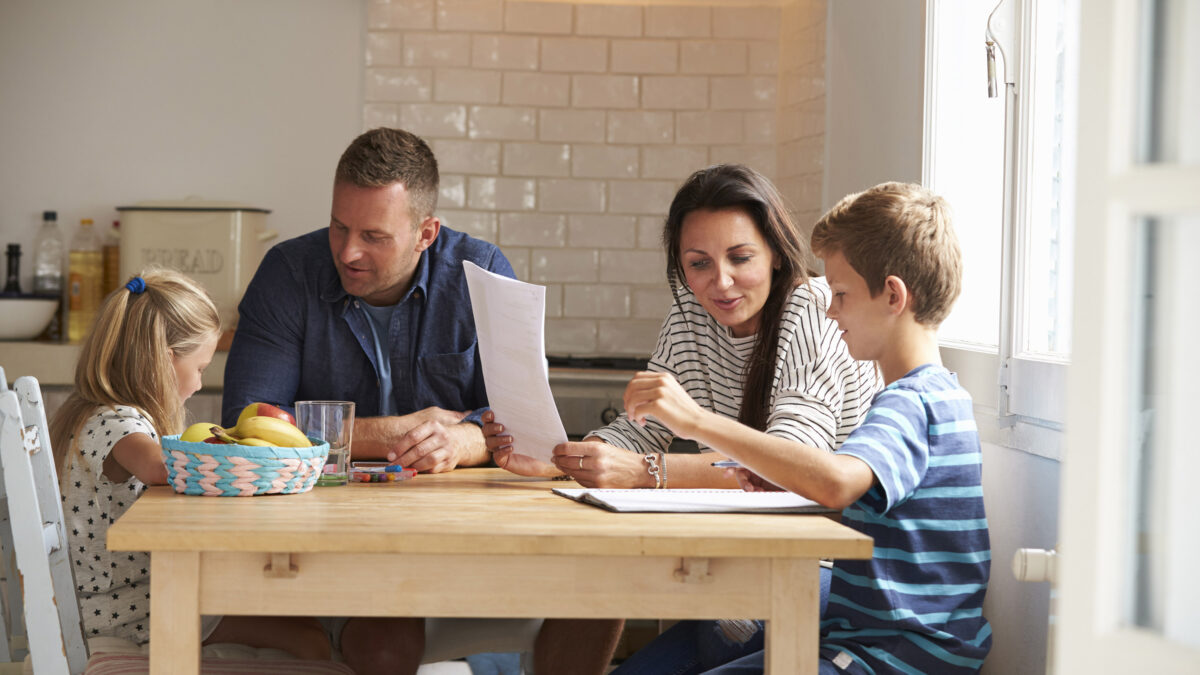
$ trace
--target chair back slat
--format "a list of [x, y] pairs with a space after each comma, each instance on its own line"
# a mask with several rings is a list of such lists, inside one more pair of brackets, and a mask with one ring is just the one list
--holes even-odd
[[87, 650], [70, 561], [60, 494], [54, 467], [44, 406], [37, 380], [31, 377], [17, 378], [12, 390], [0, 392], [0, 463], [10, 508], [10, 519], [18, 566], [24, 585], [24, 618], [34, 669], [39, 673], [82, 673], [87, 663]]
[[[23, 638], [24, 625], [21, 613], [21, 586], [17, 572], [9, 514], [7, 493], [4, 487], [2, 464], [0, 466], [0, 576], [3, 580], [3, 587], [0, 593], [0, 663], [12, 663], [23, 657], [15, 643]], [[0, 393], [8, 390], [7, 381], [3, 367], [0, 367]]]

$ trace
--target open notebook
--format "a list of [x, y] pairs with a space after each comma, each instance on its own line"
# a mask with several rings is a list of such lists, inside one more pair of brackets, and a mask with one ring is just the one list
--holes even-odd
[[553, 492], [573, 500], [618, 512], [764, 513], [823, 513], [834, 511], [811, 500], [789, 492], [747, 492], [736, 489], [579, 489], [555, 488]]

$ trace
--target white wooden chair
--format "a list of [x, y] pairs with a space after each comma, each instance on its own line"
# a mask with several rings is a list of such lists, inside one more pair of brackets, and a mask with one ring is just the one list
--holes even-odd
[[[10, 523], [7, 494], [4, 487], [2, 466], [0, 469], [0, 665], [15, 663], [19, 663], [27, 651], [27, 643], [24, 630], [21, 587], [17, 570]], [[7, 390], [7, 382], [3, 368], [0, 366], [0, 392]]]
[[33, 377], [18, 378], [10, 390], [0, 374], [0, 466], [7, 503], [10, 538], [6, 536], [3, 543], [15, 554], [20, 582], [9, 577], [8, 590], [11, 599], [19, 587], [30, 657], [39, 674], [84, 673], [88, 657], [70, 563], [60, 495], [49, 440], [49, 431], [39, 385]]

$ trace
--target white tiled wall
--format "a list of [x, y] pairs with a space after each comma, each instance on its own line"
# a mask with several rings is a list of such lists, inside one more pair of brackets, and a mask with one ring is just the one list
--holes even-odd
[[547, 347], [550, 354], [649, 355], [670, 300], [659, 239], [662, 220], [678, 184], [694, 170], [716, 162], [743, 162], [775, 180], [795, 211], [807, 224], [820, 209], [823, 156], [824, 66], [824, 0], [771, 1], [733, 0], [723, 5], [651, 4], [645, 5], [489, 0], [369, 0], [364, 126], [402, 126], [428, 139], [438, 157], [443, 177], [438, 213], [449, 226], [499, 244], [520, 278], [548, 286]]

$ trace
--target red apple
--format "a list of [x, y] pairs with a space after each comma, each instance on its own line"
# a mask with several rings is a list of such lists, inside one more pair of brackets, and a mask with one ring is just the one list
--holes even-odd
[[258, 416], [274, 417], [285, 421], [295, 426], [295, 420], [292, 414], [278, 407], [271, 404], [259, 402], [255, 402], [246, 406], [240, 414], [237, 423], [239, 425], [245, 420], [251, 417]]

